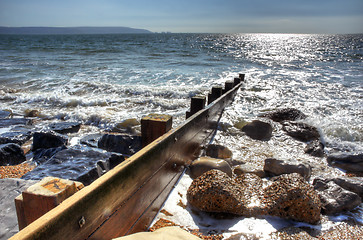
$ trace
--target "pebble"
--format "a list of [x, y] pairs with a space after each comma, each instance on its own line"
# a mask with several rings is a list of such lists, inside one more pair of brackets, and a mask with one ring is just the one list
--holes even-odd
[[0, 166], [0, 179], [9, 178], [19, 178], [21, 177], [28, 172], [33, 170], [36, 167], [33, 165], [31, 165], [27, 163], [22, 163], [22, 164], [10, 166]]

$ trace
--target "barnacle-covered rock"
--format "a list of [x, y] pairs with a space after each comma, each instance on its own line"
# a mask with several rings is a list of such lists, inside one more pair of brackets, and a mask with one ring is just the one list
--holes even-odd
[[290, 108], [283, 108], [285, 109], [280, 109], [260, 115], [262, 117], [266, 117], [272, 119], [272, 120], [277, 122], [288, 121], [294, 121], [302, 119], [305, 119], [307, 116], [299, 110], [298, 109]]
[[320, 221], [321, 203], [318, 193], [314, 190], [313, 186], [307, 183], [301, 175], [296, 173], [276, 177], [272, 183], [264, 189], [262, 180], [255, 174], [244, 173], [234, 178], [231, 178], [223, 172], [218, 170], [210, 170], [194, 180], [188, 190], [187, 195], [188, 202], [194, 207], [200, 210], [208, 212], [220, 212], [252, 217], [263, 215], [270, 215], [293, 220], [316, 224]]
[[306, 182], [300, 174], [294, 173], [292, 174], [287, 174], [277, 177], [272, 184], [265, 189], [265, 200], [266, 210], [270, 216], [271, 215], [280, 217], [309, 223], [316, 224], [320, 221], [321, 203], [318, 193], [314, 190], [313, 186]]
[[236, 178], [231, 178], [225, 173], [219, 170], [210, 170], [194, 180], [193, 181], [187, 192], [187, 198], [189, 203], [197, 209], [208, 212], [220, 212], [246, 216], [255, 216], [264, 214], [260, 206], [261, 200], [262, 180], [254, 174], [243, 174]]
[[283, 127], [282, 129], [290, 136], [297, 140], [304, 142], [312, 141], [321, 139], [320, 138], [320, 134], [317, 128], [308, 124], [299, 122], [283, 122]]

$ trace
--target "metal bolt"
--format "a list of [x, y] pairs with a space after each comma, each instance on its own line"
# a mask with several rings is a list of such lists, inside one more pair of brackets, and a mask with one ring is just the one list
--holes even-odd
[[85, 225], [86, 221], [83, 215], [80, 220], [78, 222], [80, 228], [81, 228]]

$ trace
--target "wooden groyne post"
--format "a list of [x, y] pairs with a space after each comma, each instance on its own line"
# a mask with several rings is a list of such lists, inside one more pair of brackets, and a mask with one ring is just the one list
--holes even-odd
[[168, 132], [172, 127], [172, 116], [164, 114], [149, 114], [141, 119], [141, 123], [142, 143], [142, 147], [144, 147], [154, 141], [154, 140]]
[[192, 97], [191, 100], [190, 111], [187, 111], [186, 114], [186, 118], [188, 118], [196, 113], [201, 110], [204, 109], [206, 102], [206, 97], [204, 96], [194, 96], [196, 97]]
[[189, 117], [184, 123], [154, 140], [139, 151], [121, 163], [88, 186], [77, 192], [65, 200], [59, 205], [36, 220], [11, 238], [11, 240], [20, 239], [42, 239], [46, 240], [53, 239], [83, 239], [106, 240], [140, 231], [145, 231], [149, 226], [186, 167], [199, 156], [201, 145], [206, 144], [215, 131], [213, 127], [220, 117], [225, 107], [231, 103], [242, 83], [241, 82], [205, 107]]

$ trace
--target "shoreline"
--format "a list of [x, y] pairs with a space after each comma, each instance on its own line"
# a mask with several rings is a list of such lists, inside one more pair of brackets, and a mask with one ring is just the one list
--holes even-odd
[[[321, 161], [321, 158], [313, 157], [308, 157], [304, 151], [303, 143], [292, 139], [284, 134], [281, 128], [278, 124], [268, 120], [274, 127], [273, 135], [277, 136], [277, 140], [273, 138], [268, 141], [261, 141], [252, 139], [245, 135], [237, 128], [233, 127], [221, 128], [215, 138], [215, 144], [221, 144], [231, 142], [242, 142], [241, 146], [237, 144], [227, 146], [232, 148], [233, 154], [238, 153], [241, 153], [233, 156], [233, 162], [235, 163], [247, 158], [253, 161], [247, 162], [256, 168], [264, 163], [255, 160], [260, 159], [264, 159], [270, 157], [274, 157], [274, 153], [269, 151], [269, 144], [276, 146], [276, 142], [282, 142], [283, 144], [278, 146], [286, 149], [290, 148], [295, 150], [297, 155], [304, 156], [306, 157], [301, 159], [307, 161], [307, 162], [314, 165], [310, 182], [312, 184], [312, 178], [319, 176], [323, 173], [327, 175], [343, 176], [347, 174], [328, 165], [327, 161], [323, 161], [320, 165], [316, 165], [316, 162]], [[176, 200], [177, 203], [181, 202], [181, 205], [184, 210], [178, 209], [181, 211], [188, 209], [189, 214], [193, 214], [194, 210], [191, 210], [189, 205], [181, 195], [185, 197], [185, 193], [180, 193], [186, 191], [183, 181], [190, 182], [190, 178], [186, 180], [182, 180], [181, 185], [185, 188], [178, 189], [179, 184], [175, 190], [178, 194], [177, 196], [183, 198]], [[122, 125], [125, 131], [123, 134], [128, 131], [139, 129], [139, 121], [129, 120]], [[77, 137], [77, 133], [66, 133], [66, 135], [71, 136], [74, 140], [68, 141], [71, 143], [70, 148], [76, 147], [81, 142], [79, 137]], [[229, 115], [229, 111], [233, 110], [233, 104], [231, 107], [227, 108], [222, 118], [221, 126], [225, 125]], [[177, 209], [180, 204], [176, 206], [174, 205], [170, 208], [164, 208], [165, 211], [173, 214], [173, 210]], [[336, 218], [338, 222], [344, 222], [352, 216], [347, 218], [343, 215]], [[326, 228], [333, 226], [337, 226], [325, 218], [327, 226]], [[358, 218], [359, 219], [354, 220], [354, 216], [350, 221], [361, 221], [359, 226], [363, 225], [363, 220]], [[275, 148], [276, 154], [280, 154], [284, 152]], [[357, 210], [363, 212], [363, 205], [361, 204]], [[261, 151], [256, 151], [254, 147], [256, 144]], [[301, 226], [311, 228], [311, 225], [304, 224]], [[286, 220], [281, 219], [277, 219], [276, 222], [283, 222]], [[83, 150], [90, 149], [90, 147], [85, 145]], [[299, 223], [296, 223], [292, 226], [299, 226]], [[247, 224], [252, 226], [254, 221]], [[291, 222], [289, 221], [287, 226], [291, 226]], [[220, 220], [212, 220], [212, 222], [217, 222]], [[173, 222], [172, 218], [165, 218], [168, 219]], [[231, 122], [226, 125], [231, 126]], [[207, 220], [206, 226], [207, 225], [210, 220]], [[183, 222], [179, 224], [183, 227]], [[232, 225], [230, 222], [226, 225]], [[238, 140], [232, 139], [237, 137]], [[211, 217], [205, 216], [206, 219]], [[118, 135], [123, 133], [115, 133]], [[258, 217], [256, 221], [260, 221]], [[265, 236], [265, 232], [261, 235]], [[222, 232], [228, 230], [221, 230]], [[30, 151], [28, 154], [32, 154]], [[245, 153], [250, 153], [246, 155]], [[186, 177], [185, 175], [182, 179]], [[197, 217], [192, 217], [193, 219]], [[345, 218], [345, 220], [340, 220]], [[231, 235], [226, 237], [231, 237]]]

